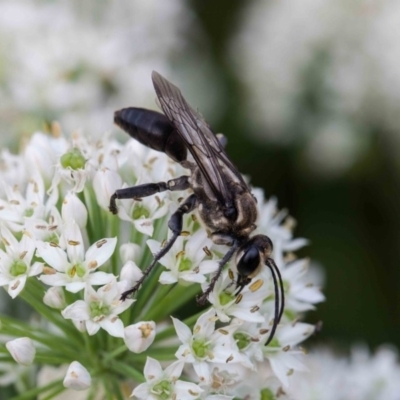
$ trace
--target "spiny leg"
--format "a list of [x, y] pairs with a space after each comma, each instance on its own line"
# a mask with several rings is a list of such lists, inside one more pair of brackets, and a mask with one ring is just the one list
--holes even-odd
[[212, 291], [214, 288], [215, 284], [219, 278], [222, 272], [223, 268], [229, 261], [232, 257], [236, 251], [238, 249], [239, 245], [238, 241], [234, 241], [231, 248], [229, 250], [220, 261], [218, 265], [218, 269], [216, 273], [212, 279], [211, 280], [209, 285], [204, 293], [200, 296], [198, 296], [196, 300], [198, 304], [204, 305], [209, 295]]
[[182, 231], [183, 223], [183, 215], [188, 213], [192, 211], [197, 205], [197, 197], [193, 194], [187, 198], [172, 215], [168, 223], [168, 227], [172, 230], [172, 236], [167, 242], [165, 246], [161, 248], [159, 252], [155, 254], [152, 262], [143, 272], [142, 276], [132, 288], [122, 293], [121, 300], [124, 301], [128, 297], [135, 294], [135, 293], [140, 287], [143, 282], [150, 273], [156, 264], [171, 248], [176, 240], [180, 235]]
[[282, 278], [279, 269], [276, 265], [273, 259], [269, 258], [265, 262], [266, 266], [270, 269], [274, 284], [275, 300], [275, 305], [273, 325], [271, 331], [265, 344], [268, 345], [271, 341], [274, 336], [275, 332], [283, 314], [285, 301], [284, 298], [284, 290]]
[[114, 214], [118, 214], [118, 209], [116, 205], [116, 199], [137, 199], [145, 197], [161, 192], [169, 190], [172, 191], [176, 191], [188, 189], [190, 185], [188, 180], [189, 176], [184, 175], [178, 178], [170, 180], [166, 182], [151, 183], [139, 185], [132, 187], [116, 190], [114, 194], [110, 198], [109, 210]]

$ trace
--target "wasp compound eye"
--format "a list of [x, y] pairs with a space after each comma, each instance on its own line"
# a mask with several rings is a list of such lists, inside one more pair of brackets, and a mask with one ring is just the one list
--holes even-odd
[[237, 265], [237, 269], [239, 274], [243, 276], [252, 276], [258, 268], [260, 264], [260, 254], [258, 248], [254, 246], [247, 248]]

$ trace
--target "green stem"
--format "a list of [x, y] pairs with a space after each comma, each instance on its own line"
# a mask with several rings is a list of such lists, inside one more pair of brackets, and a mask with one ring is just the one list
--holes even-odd
[[57, 380], [52, 382], [47, 385], [35, 388], [32, 389], [24, 392], [24, 393], [14, 397], [10, 400], [31, 400], [36, 398], [39, 394], [47, 392], [47, 391], [62, 388], [62, 390], [66, 390], [65, 389], [62, 384], [62, 380]]
[[131, 378], [140, 383], [145, 382], [145, 379], [142, 373], [136, 369], [129, 366], [124, 363], [115, 360], [110, 363], [110, 368], [116, 372], [120, 373], [123, 376], [127, 378]]
[[190, 287], [177, 285], [165, 296], [163, 300], [153, 307], [147, 311], [143, 317], [143, 320], [151, 320], [158, 321], [164, 317], [168, 316], [174, 311], [178, 309], [197, 294], [200, 292], [200, 287], [195, 284], [188, 286]]

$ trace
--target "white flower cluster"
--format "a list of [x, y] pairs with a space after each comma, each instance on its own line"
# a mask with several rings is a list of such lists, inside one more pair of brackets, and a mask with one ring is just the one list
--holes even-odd
[[308, 369], [307, 373], [300, 373], [295, 376], [286, 395], [282, 400], [292, 399], [345, 400], [363, 400], [367, 399], [382, 400], [398, 400], [400, 396], [400, 368], [397, 352], [391, 347], [381, 347], [372, 356], [364, 346], [357, 346], [352, 349], [350, 357], [340, 357], [325, 349], [314, 349], [307, 357], [306, 364]]
[[247, 111], [256, 125], [254, 131], [262, 140], [273, 140], [283, 144], [290, 143], [302, 134], [307, 146], [305, 157], [319, 167], [313, 169], [313, 173], [335, 173], [344, 171], [353, 164], [368, 146], [370, 139], [371, 125], [384, 128], [382, 133], [387, 132], [398, 150], [399, 145], [397, 104], [400, 93], [400, 70], [397, 66], [400, 55], [400, 47], [397, 34], [400, 30], [398, 19], [400, 11], [400, 3], [392, 0], [373, 2], [322, 0], [285, 0], [274, 2], [255, 1], [250, 4], [243, 16], [242, 25], [232, 43], [231, 55], [237, 68], [238, 76], [248, 87]]
[[[98, 133], [112, 127], [112, 114], [116, 104], [125, 105], [137, 103], [154, 106], [154, 92], [148, 75], [152, 69], [170, 71], [168, 59], [182, 48], [188, 27], [194, 27], [195, 23], [183, 0], [171, 0], [166, 3], [155, 0], [118, 2], [107, 0], [101, 2], [87, 3], [65, 0], [50, 2], [43, 0], [32, 2], [28, 0], [5, 0], [0, 2], [0, 60], [2, 67], [0, 73], [0, 126], [26, 133], [32, 125], [36, 127], [45, 119], [50, 120], [57, 119], [67, 128], [74, 129], [78, 126]], [[8, 139], [1, 137], [3, 143]]]
[[[6, 151], [1, 152], [0, 193], [0, 283], [12, 298], [20, 296], [40, 313], [51, 327], [16, 330], [17, 320], [3, 319], [3, 332], [16, 338], [23, 336], [23, 346], [11, 341], [13, 358], [25, 365], [43, 358], [55, 365], [70, 365], [63, 386], [77, 390], [87, 390], [103, 383], [106, 391], [123, 386], [119, 376], [141, 383], [133, 391], [134, 397], [146, 399], [204, 399], [263, 398], [288, 388], [291, 377], [304, 370], [303, 352], [298, 345], [314, 332], [314, 326], [299, 321], [302, 314], [324, 299], [312, 276], [307, 274], [308, 260], [295, 258], [293, 252], [306, 244], [305, 240], [292, 238], [293, 219], [276, 209], [276, 200], [264, 201], [262, 190], [253, 190], [259, 205], [259, 231], [269, 235], [274, 244], [274, 258], [282, 276], [286, 299], [285, 311], [271, 344], [264, 346], [274, 319], [274, 289], [269, 270], [265, 269], [236, 297], [234, 281], [235, 261], [229, 264], [209, 297], [211, 305], [207, 310], [193, 312], [184, 321], [177, 318], [177, 311], [188, 305], [208, 284], [227, 248], [213, 244], [200, 224], [195, 213], [185, 219], [184, 233], [160, 262], [163, 267], [156, 268], [133, 300], [120, 301], [121, 293], [130, 288], [142, 276], [142, 272], [167, 236], [167, 220], [186, 193], [161, 193], [144, 199], [120, 200], [118, 217], [108, 211], [109, 198], [116, 189], [141, 183], [165, 181], [182, 175], [185, 170], [166, 156], [144, 147], [131, 139], [124, 144], [107, 137], [94, 142], [74, 133], [70, 141], [64, 138], [58, 125], [53, 124], [52, 135], [34, 134], [20, 155], [12, 155]], [[109, 374], [118, 381], [110, 389], [107, 385]], [[158, 361], [174, 361], [164, 369]], [[49, 287], [44, 297], [40, 294], [44, 286]], [[40, 353], [35, 355], [34, 347], [39, 345]], [[108, 378], [101, 379], [102, 371]]]

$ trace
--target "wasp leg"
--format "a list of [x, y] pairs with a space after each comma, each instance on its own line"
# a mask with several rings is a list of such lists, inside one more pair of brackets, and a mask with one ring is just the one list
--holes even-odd
[[209, 294], [213, 291], [215, 284], [219, 278], [222, 272], [223, 268], [229, 261], [237, 250], [239, 246], [239, 242], [238, 241], [234, 241], [231, 248], [229, 250], [221, 260], [218, 265], [218, 269], [216, 273], [213, 278], [212, 278], [208, 287], [204, 293], [200, 296], [198, 296], [196, 300], [198, 304], [203, 305], [204, 305], [207, 300]]
[[197, 205], [197, 197], [193, 194], [188, 197], [172, 215], [168, 223], [168, 227], [172, 230], [172, 236], [167, 242], [165, 246], [161, 248], [159, 252], [155, 254], [152, 263], [144, 270], [141, 278], [137, 281], [136, 285], [127, 291], [123, 292], [121, 296], [121, 300], [124, 301], [128, 297], [134, 294], [139, 288], [143, 282], [152, 270], [158, 261], [170, 250], [176, 240], [180, 235], [182, 231], [183, 223], [183, 215], [188, 213], [192, 211]]
[[109, 210], [114, 214], [118, 214], [118, 209], [116, 205], [116, 199], [133, 199], [146, 197], [152, 195], [156, 193], [161, 192], [168, 190], [172, 191], [176, 191], [188, 189], [190, 186], [188, 179], [190, 177], [185, 175], [178, 178], [170, 180], [167, 182], [151, 183], [139, 185], [132, 187], [117, 190], [110, 198]]

